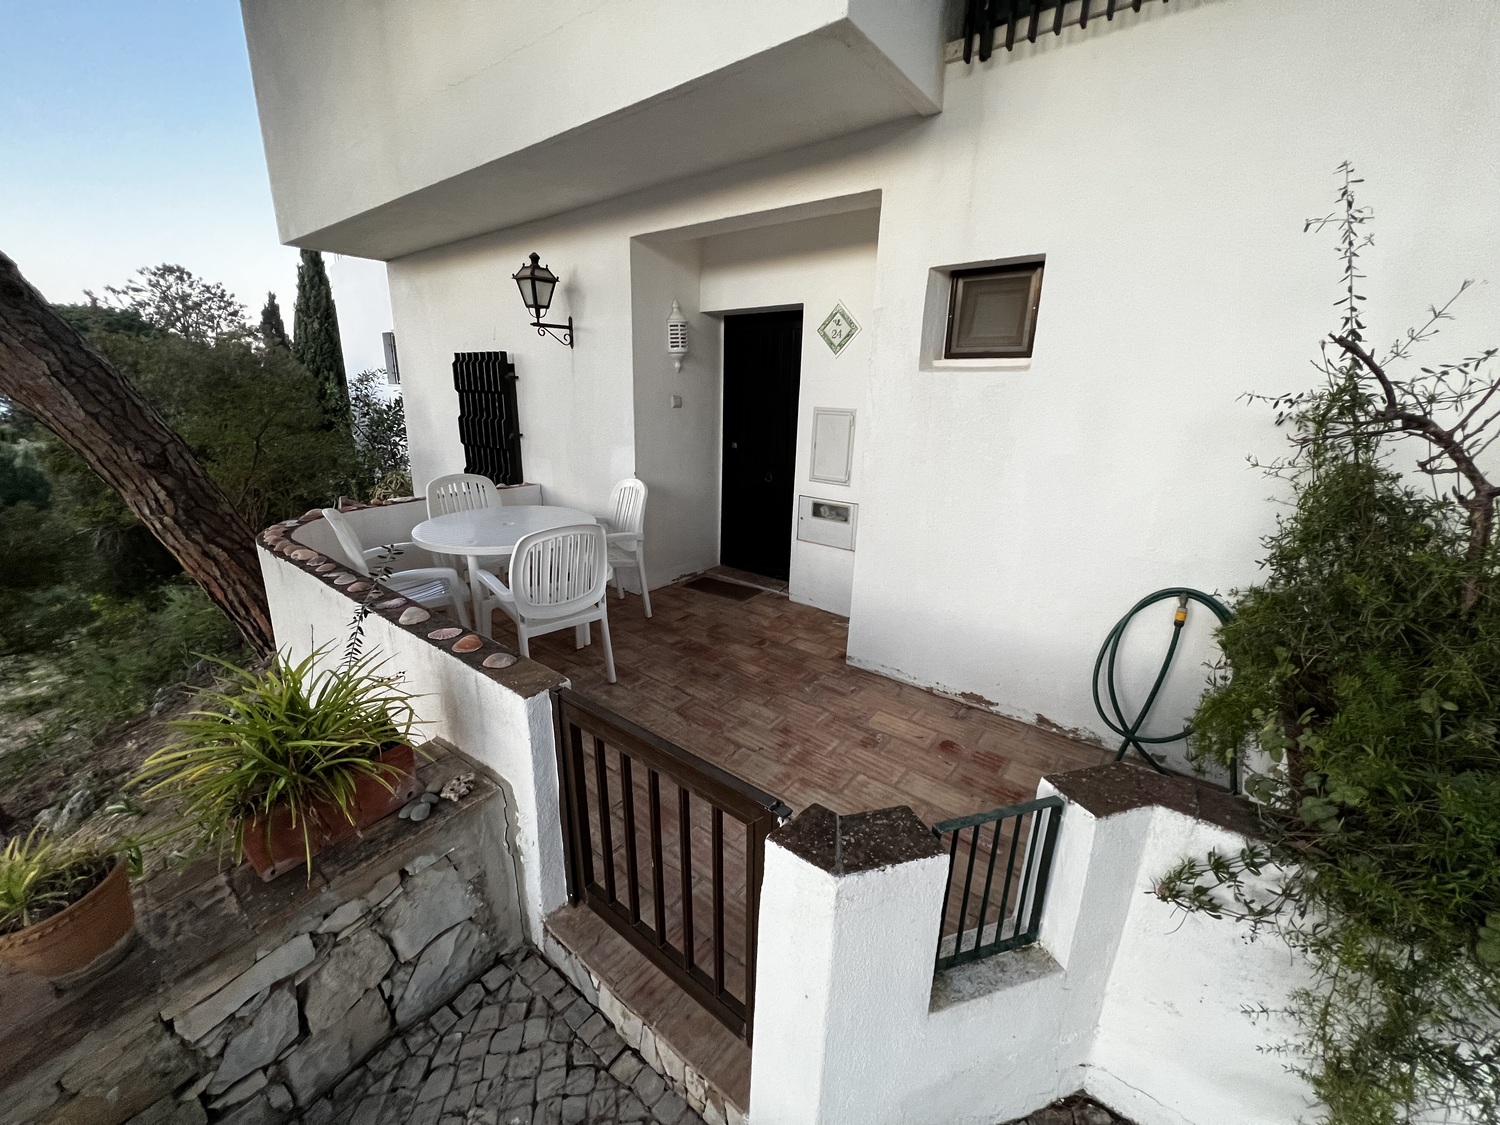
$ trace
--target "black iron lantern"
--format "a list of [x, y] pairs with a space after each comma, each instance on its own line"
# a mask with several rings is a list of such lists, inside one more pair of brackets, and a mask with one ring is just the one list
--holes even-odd
[[533, 252], [519, 270], [512, 275], [517, 284], [526, 308], [533, 318], [533, 324], [539, 335], [551, 335], [568, 346], [573, 347], [573, 323], [570, 315], [566, 325], [545, 323], [542, 318], [549, 309], [558, 278], [548, 267], [540, 263], [539, 255]]

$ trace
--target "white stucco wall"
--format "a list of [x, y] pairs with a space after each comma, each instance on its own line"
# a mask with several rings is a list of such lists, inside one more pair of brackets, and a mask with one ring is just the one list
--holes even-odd
[[[1456, 1], [1420, 7], [1392, 0], [1174, 0], [1018, 48], [983, 65], [949, 64], [940, 116], [886, 126], [394, 261], [389, 265], [417, 482], [459, 466], [450, 360], [455, 350], [508, 349], [517, 358], [527, 473], [559, 501], [599, 509], [613, 481], [637, 466], [640, 442], [670, 435], [637, 419], [636, 367], [671, 306], [632, 305], [632, 240], [705, 238], [786, 221], [787, 210], [863, 194], [879, 198], [880, 222], [871, 311], [857, 344], [870, 350], [859, 428], [859, 540], [852, 578], [849, 658], [857, 664], [1017, 714], [1103, 734], [1088, 693], [1093, 656], [1109, 627], [1140, 595], [1169, 584], [1221, 590], [1256, 579], [1260, 536], [1273, 527], [1275, 486], [1245, 462], [1282, 448], [1269, 411], [1239, 396], [1307, 386], [1319, 337], [1333, 325], [1338, 269], [1329, 237], [1302, 234], [1302, 219], [1331, 210], [1337, 163], [1357, 163], [1380, 236], [1364, 257], [1371, 337], [1391, 340], [1467, 277], [1495, 275], [1500, 256], [1500, 7]], [[1026, 364], [943, 366], [923, 361], [924, 322], [933, 269], [1038, 253], [1048, 261], [1034, 357]], [[575, 351], [530, 334], [509, 275], [533, 248], [565, 279], [555, 308], [579, 326]], [[1425, 356], [1460, 357], [1493, 342], [1500, 288], [1474, 289]], [[1196, 693], [1203, 647], [1185, 654], [1160, 724], [1175, 724]]]
[[[718, 559], [721, 389], [718, 323], [699, 312], [700, 239], [668, 241], [638, 238], [631, 240], [632, 353], [635, 421], [634, 444], [636, 474], [649, 485], [645, 524], [648, 580], [653, 587], [712, 567]], [[666, 325], [674, 300], [689, 322], [689, 351], [679, 371], [666, 353]]]
[[382, 259], [567, 210], [643, 187], [903, 117], [935, 113], [941, 105], [943, 4], [900, 0], [761, 0], [751, 5], [706, 4], [685, 0], [351, 0], [240, 0], [281, 238], [289, 243]]
[[[375, 612], [366, 617], [364, 653], [380, 656], [388, 673], [401, 676], [418, 718], [418, 738], [443, 738], [495, 772], [508, 784], [515, 817], [513, 851], [521, 885], [518, 890], [530, 940], [540, 946], [543, 919], [566, 900], [551, 703], [549, 692], [525, 697], [467, 666], [463, 661]], [[336, 663], [343, 656], [357, 602], [282, 557], [259, 550], [277, 648], [295, 662], [323, 647], [325, 663]], [[425, 516], [425, 505], [418, 502], [347, 513], [367, 542], [393, 541]], [[317, 550], [341, 557], [321, 520], [293, 532], [293, 537]]]
[[1252, 940], [1247, 929], [1235, 923], [1177, 911], [1148, 893], [1151, 885], [1184, 857], [1203, 857], [1212, 847], [1233, 855], [1244, 846], [1243, 838], [1165, 810], [1153, 810], [1097, 1023], [1086, 1084], [1089, 1090], [1142, 1125], [1148, 1122], [1294, 1121], [1308, 1112], [1311, 1096], [1302, 1082], [1285, 1072], [1288, 1060], [1264, 1049], [1292, 1039], [1295, 1028], [1281, 1015], [1252, 1020], [1242, 1009], [1283, 1006], [1291, 989], [1311, 982], [1308, 969], [1274, 933]]
[[1242, 846], [1243, 839], [1165, 808], [1145, 807], [1101, 819], [1072, 804], [1064, 815], [1040, 944], [951, 971], [942, 1003], [930, 1002], [938, 919], [947, 871], [946, 856], [837, 878], [770, 843], [762, 899], [750, 1116], [753, 1125], [986, 1125], [1023, 1115], [1082, 1088], [1142, 1125], [1286, 1125], [1308, 1110], [1308, 1092], [1276, 1056], [1257, 1049], [1285, 1035], [1285, 1026], [1255, 1024], [1240, 1012], [1243, 1005], [1279, 1005], [1304, 978], [1281, 943], [1269, 938], [1251, 944], [1236, 924], [1180, 915], [1147, 893], [1156, 880], [1184, 856]]
[[[794, 496], [790, 520], [793, 534], [789, 591], [791, 599], [848, 617], [852, 593], [855, 552], [796, 539], [797, 498], [803, 495], [844, 502], [860, 502], [862, 421], [868, 415], [871, 336], [866, 327], [872, 319], [879, 210], [864, 210], [702, 238], [699, 309], [718, 314], [800, 305], [803, 317]], [[848, 486], [810, 480], [813, 411], [818, 407], [855, 410], [854, 466]], [[837, 355], [832, 352], [816, 331], [840, 301], [861, 328]]]

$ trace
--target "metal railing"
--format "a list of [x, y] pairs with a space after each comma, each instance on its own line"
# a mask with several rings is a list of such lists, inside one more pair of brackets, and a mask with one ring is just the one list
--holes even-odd
[[1076, 25], [1086, 28], [1091, 19], [1103, 18], [1111, 21], [1117, 13], [1128, 9], [1139, 13], [1144, 0], [966, 0], [963, 33], [963, 60], [970, 63], [976, 51], [981, 62], [990, 58], [997, 38], [1003, 32], [1003, 45], [1008, 51], [1013, 49], [1019, 35], [1034, 44], [1039, 33], [1051, 32], [1059, 36], [1065, 27]]
[[569, 900], [586, 904], [736, 1035], [750, 1041], [753, 1026], [757, 928], [766, 836], [792, 813], [782, 801], [569, 689], [554, 690]]
[[1064, 801], [1053, 796], [938, 823], [932, 830], [940, 839], [948, 835], [949, 869], [941, 916], [936, 970], [942, 970], [1034, 943], [1037, 939]]

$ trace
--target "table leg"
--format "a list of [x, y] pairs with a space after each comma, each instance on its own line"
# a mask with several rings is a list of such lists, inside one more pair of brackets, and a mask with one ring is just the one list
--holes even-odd
[[477, 630], [484, 638], [492, 638], [492, 615], [483, 609], [484, 598], [482, 585], [479, 580], [479, 556], [467, 556], [472, 609]]

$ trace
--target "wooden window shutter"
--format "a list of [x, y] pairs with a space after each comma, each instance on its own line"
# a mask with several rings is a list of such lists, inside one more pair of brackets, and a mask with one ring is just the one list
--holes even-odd
[[465, 472], [482, 474], [503, 485], [524, 484], [518, 411], [515, 368], [504, 352], [455, 353], [453, 364], [454, 383], [459, 399], [458, 429], [465, 455]]

